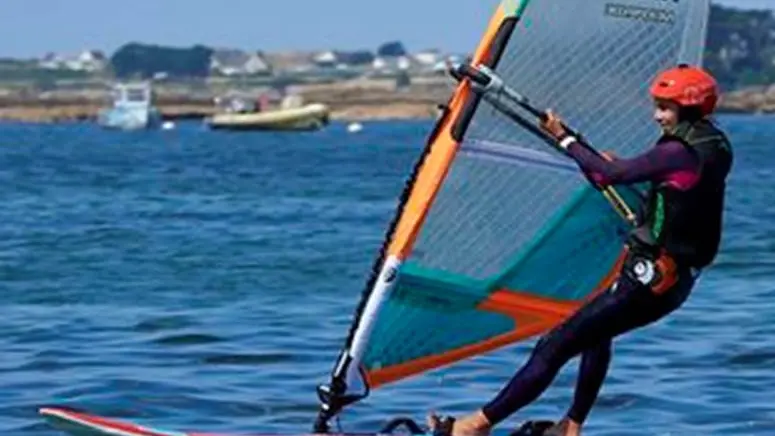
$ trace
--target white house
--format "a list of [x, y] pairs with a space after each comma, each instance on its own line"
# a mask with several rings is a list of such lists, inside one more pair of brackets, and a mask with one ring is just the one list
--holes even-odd
[[59, 55], [55, 53], [47, 53], [43, 58], [39, 60], [38, 64], [41, 68], [48, 69], [58, 69], [63, 67], [64, 63], [64, 59]]
[[336, 53], [332, 51], [327, 51], [316, 54], [313, 59], [313, 60], [316, 65], [324, 67], [330, 67], [338, 64], [338, 57]]
[[419, 64], [425, 67], [431, 67], [437, 64], [441, 59], [441, 53], [437, 50], [426, 50], [417, 53], [413, 55], [414, 60]]
[[372, 68], [378, 71], [403, 71], [407, 70], [412, 66], [412, 62], [410, 58], [406, 56], [400, 56], [398, 57], [376, 57], [372, 63]]
[[102, 52], [93, 50], [86, 50], [74, 56], [68, 55], [64, 55], [53, 53], [47, 53], [39, 62], [40, 68], [53, 69], [64, 69], [76, 71], [95, 72], [103, 70], [107, 64], [106, 58]]
[[267, 74], [271, 73], [271, 68], [261, 53], [256, 52], [248, 53], [238, 50], [218, 50], [213, 53], [210, 62], [210, 70], [226, 76]]

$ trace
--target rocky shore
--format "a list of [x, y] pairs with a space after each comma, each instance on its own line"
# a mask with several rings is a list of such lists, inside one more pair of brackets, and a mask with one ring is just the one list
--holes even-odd
[[[331, 108], [332, 119], [345, 121], [393, 119], [419, 119], [436, 117], [438, 105], [446, 102], [455, 84], [446, 78], [429, 78], [415, 81], [407, 88], [397, 89], [393, 80], [360, 80], [340, 83], [292, 86], [288, 88], [288, 92], [301, 95], [305, 101], [323, 103]], [[28, 92], [0, 91], [0, 120], [41, 123], [84, 121], [95, 120], [100, 109], [109, 104], [109, 90], [93, 90], [63, 90], [34, 93]], [[186, 88], [179, 86], [158, 86], [156, 102], [165, 119], [199, 119], [212, 115], [217, 110], [212, 100], [220, 93], [215, 90]], [[723, 95], [719, 111], [726, 113], [775, 113], [775, 85], [744, 89]], [[246, 95], [257, 94], [261, 90], [241, 90]]]
[[725, 112], [744, 113], [775, 113], [775, 84], [768, 86], [759, 86], [746, 88], [725, 94], [722, 100], [722, 107]]
[[[453, 82], [439, 77], [417, 81], [408, 87], [397, 90], [394, 81], [364, 80], [341, 83], [291, 86], [287, 89], [287, 93], [300, 95], [305, 102], [323, 103], [331, 107], [331, 118], [337, 120], [411, 119], [435, 117], [437, 105], [445, 102], [453, 89]], [[78, 121], [90, 121], [96, 119], [100, 109], [110, 105], [110, 96], [108, 88], [87, 90], [61, 90], [37, 93], [29, 92], [0, 91], [0, 120], [39, 123]], [[156, 104], [165, 119], [200, 119], [216, 113], [215, 97], [223, 94], [222, 90], [163, 85], [155, 86]], [[254, 97], [260, 95], [262, 89], [240, 89], [239, 94]]]

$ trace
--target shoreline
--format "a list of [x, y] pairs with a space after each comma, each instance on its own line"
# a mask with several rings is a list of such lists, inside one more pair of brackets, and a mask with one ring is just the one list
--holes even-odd
[[[336, 105], [336, 108], [331, 108], [330, 117], [331, 121], [359, 121], [409, 119], [435, 119], [437, 105], [388, 101], [372, 104]], [[91, 104], [64, 104], [57, 106], [44, 105], [16, 106], [8, 106], [0, 107], [0, 122], [41, 123], [90, 122], [95, 121], [102, 106]], [[200, 120], [217, 113], [210, 105], [180, 104], [160, 104], [156, 105], [165, 121]]]
[[[356, 121], [410, 119], [434, 119], [438, 113], [438, 107], [446, 102], [454, 89], [454, 83], [446, 78], [430, 78], [415, 81], [406, 89], [395, 89], [395, 81], [365, 80], [327, 84], [289, 86], [288, 92], [300, 95], [306, 103], [321, 103], [330, 107], [332, 121]], [[0, 93], [0, 121], [39, 123], [55, 123], [79, 121], [95, 121], [100, 110], [108, 106], [109, 94], [104, 90], [75, 89], [54, 91], [45, 93], [11, 92]], [[157, 87], [156, 105], [165, 120], [179, 120], [202, 119], [217, 113], [213, 100], [218, 93], [208, 89], [198, 89], [162, 85]], [[775, 113], [775, 85], [744, 89], [724, 94], [719, 105], [718, 114], [740, 114]], [[261, 88], [242, 90], [245, 95], [259, 95]]]
[[[423, 119], [436, 117], [438, 105], [445, 103], [454, 89], [454, 83], [446, 78], [431, 77], [415, 80], [405, 89], [396, 89], [394, 80], [369, 79], [323, 84], [294, 85], [287, 88], [288, 94], [300, 95], [305, 103], [320, 103], [329, 107], [331, 120], [354, 121], [392, 119]], [[0, 121], [47, 123], [96, 120], [100, 110], [110, 106], [110, 95], [107, 89], [75, 89], [44, 92], [16, 91], [3, 90], [0, 84]], [[267, 90], [266, 87], [248, 87], [240, 89], [199, 87], [176, 84], [154, 85], [155, 98], [154, 102], [165, 120], [200, 119], [216, 114], [218, 110], [214, 103], [215, 97], [233, 91], [237, 94], [254, 98]], [[268, 110], [280, 105], [278, 101], [272, 101]]]

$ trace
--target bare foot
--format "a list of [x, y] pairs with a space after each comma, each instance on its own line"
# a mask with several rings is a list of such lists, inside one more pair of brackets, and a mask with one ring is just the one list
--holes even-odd
[[[482, 412], [479, 411], [475, 413], [461, 418], [456, 419], [449, 430], [450, 436], [488, 436], [492, 427], [489, 422]], [[434, 414], [430, 414], [427, 419], [427, 424], [430, 429], [434, 430], [444, 426], [445, 422], [438, 416]]]

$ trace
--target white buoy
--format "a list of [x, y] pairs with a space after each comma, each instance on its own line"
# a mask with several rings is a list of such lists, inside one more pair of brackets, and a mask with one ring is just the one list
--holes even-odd
[[171, 121], [165, 121], [164, 123], [163, 121], [161, 128], [164, 130], [169, 130], [174, 129], [175, 125], [175, 123]]
[[351, 122], [347, 127], [347, 131], [350, 133], [355, 133], [359, 132], [363, 129], [363, 125], [361, 123], [355, 122]]

